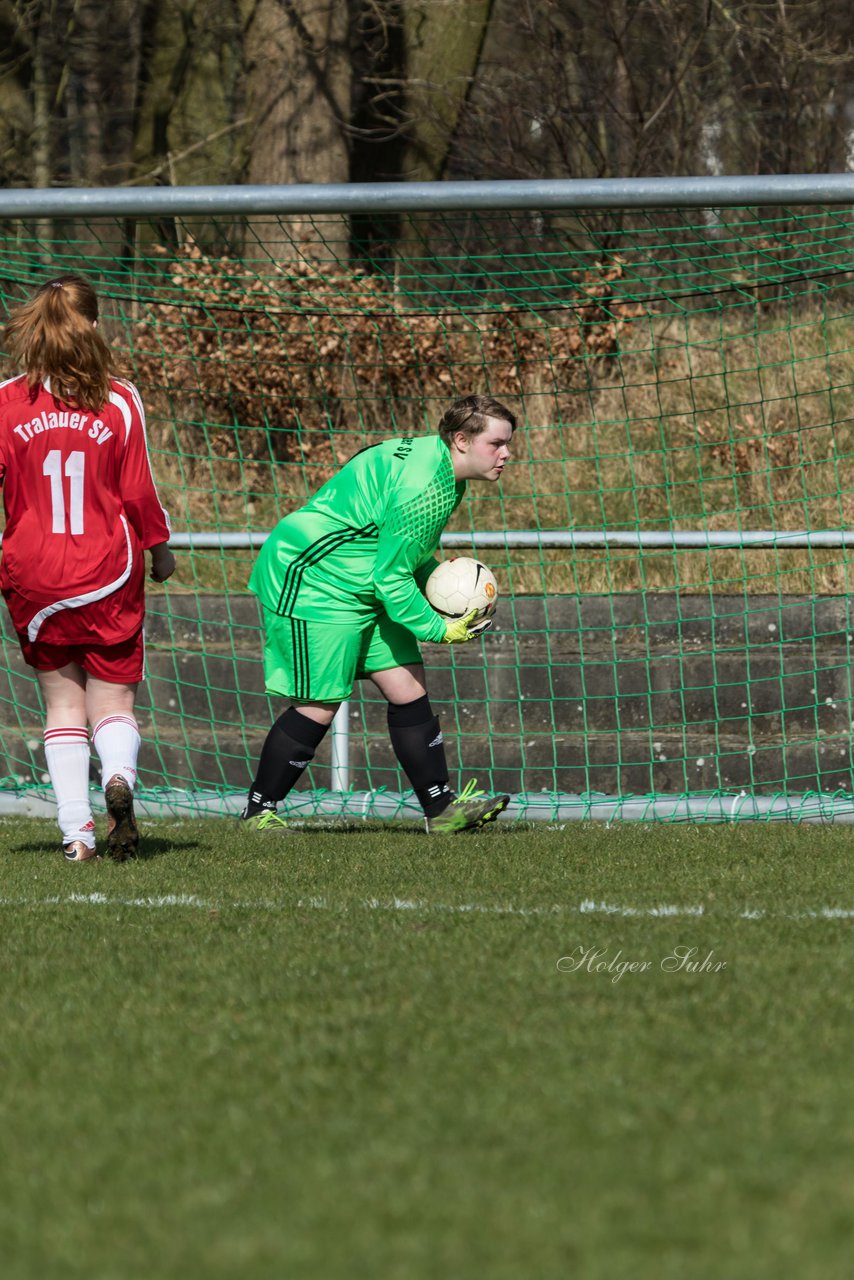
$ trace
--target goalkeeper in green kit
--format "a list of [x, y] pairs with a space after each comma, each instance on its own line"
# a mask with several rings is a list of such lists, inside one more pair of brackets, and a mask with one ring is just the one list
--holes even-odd
[[496, 819], [509, 802], [508, 795], [487, 795], [468, 785], [458, 797], [451, 791], [441, 730], [429, 700], [418, 642], [455, 643], [469, 641], [492, 624], [490, 620], [474, 623], [475, 614], [449, 621], [433, 609], [421, 591], [433, 569], [442, 531], [463, 497], [468, 480], [498, 481], [509, 456], [516, 417], [490, 396], [469, 396], [455, 402], [444, 412], [435, 436], [399, 437], [368, 447], [349, 460], [303, 507], [281, 520], [263, 546], [248, 584], [263, 605], [266, 692], [288, 698], [291, 703], [267, 734], [242, 819], [259, 830], [288, 831], [288, 825], [276, 810], [313, 758], [341, 702], [350, 696], [355, 679], [370, 678], [388, 702], [388, 724], [392, 747], [424, 811], [428, 833], [450, 833], [474, 829]]

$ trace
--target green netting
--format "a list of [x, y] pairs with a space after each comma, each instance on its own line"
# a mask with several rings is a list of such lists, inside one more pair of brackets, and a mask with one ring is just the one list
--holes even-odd
[[[344, 217], [0, 223], [0, 286], [6, 307], [58, 268], [84, 271], [102, 290], [106, 327], [144, 397], [155, 472], [176, 532], [210, 537], [179, 553], [180, 569], [167, 591], [149, 593], [148, 679], [140, 700], [143, 794], [153, 806], [206, 810], [236, 807], [276, 707], [263, 694], [257, 606], [245, 589], [257, 539], [357, 449], [387, 434], [432, 431], [443, 406], [456, 395], [486, 391], [514, 405], [523, 424], [501, 487], [474, 486], [450, 527], [489, 562], [503, 590], [498, 627], [482, 641], [450, 651], [426, 645], [433, 699], [443, 720], [453, 770], [519, 797], [516, 812], [560, 817], [806, 817], [851, 814], [851, 617], [848, 546], [816, 544], [818, 531], [846, 531], [853, 511], [854, 213], [847, 209], [454, 213]], [[307, 812], [414, 813], [386, 737], [384, 707], [367, 687], [350, 703], [349, 791], [334, 795], [330, 738], [292, 807]], [[38, 692], [16, 649], [4, 610], [0, 732], [8, 791], [39, 796], [45, 783]], [[550, 535], [570, 531], [604, 534], [604, 545], [549, 546]], [[724, 541], [685, 549], [678, 535], [700, 532]], [[488, 539], [507, 530], [530, 532], [529, 546]], [[746, 536], [761, 530], [775, 535], [756, 547]], [[664, 545], [636, 545], [651, 533]]]

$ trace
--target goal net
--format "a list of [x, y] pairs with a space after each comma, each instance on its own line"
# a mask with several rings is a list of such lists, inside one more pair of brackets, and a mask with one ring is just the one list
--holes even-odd
[[[431, 432], [449, 400], [472, 392], [489, 393], [513, 406], [522, 424], [500, 487], [473, 484], [446, 535], [446, 554], [475, 553], [493, 569], [502, 593], [495, 629], [468, 646], [425, 646], [432, 700], [443, 722], [454, 784], [473, 775], [484, 788], [511, 792], [516, 816], [675, 819], [851, 816], [852, 618], [848, 531], [854, 512], [854, 292], [851, 277], [854, 213], [846, 207], [676, 209], [541, 209], [396, 213], [95, 217], [33, 217], [0, 222], [0, 289], [5, 310], [57, 270], [82, 271], [101, 291], [105, 330], [144, 400], [154, 472], [175, 531], [179, 570], [166, 589], [148, 586], [148, 678], [139, 697], [141, 802], [155, 813], [231, 812], [240, 805], [268, 726], [283, 708], [264, 694], [258, 607], [245, 584], [264, 534], [357, 450], [388, 435]], [[368, 684], [357, 689], [288, 807], [297, 814], [409, 816], [418, 812], [389, 747], [383, 702]], [[0, 736], [5, 762], [0, 801], [48, 804], [38, 692], [3, 609]]]

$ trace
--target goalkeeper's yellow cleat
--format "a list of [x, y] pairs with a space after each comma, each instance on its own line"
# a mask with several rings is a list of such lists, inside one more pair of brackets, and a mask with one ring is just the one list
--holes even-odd
[[248, 818], [244, 818], [241, 814], [241, 824], [251, 830], [271, 834], [288, 835], [294, 833], [292, 827], [272, 809], [264, 809]]
[[426, 818], [426, 829], [429, 834], [453, 834], [465, 831], [475, 830], [497, 819], [509, 803], [510, 795], [490, 795], [478, 789], [475, 780], [470, 780], [460, 794], [438, 815]]

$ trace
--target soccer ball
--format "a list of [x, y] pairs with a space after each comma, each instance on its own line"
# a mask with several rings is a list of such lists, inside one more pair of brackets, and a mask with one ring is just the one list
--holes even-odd
[[451, 618], [461, 618], [476, 610], [477, 621], [491, 614], [496, 605], [498, 590], [495, 577], [483, 563], [471, 557], [457, 557], [440, 562], [427, 581], [425, 592], [428, 601], [439, 613]]

